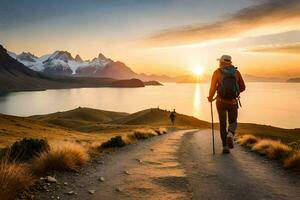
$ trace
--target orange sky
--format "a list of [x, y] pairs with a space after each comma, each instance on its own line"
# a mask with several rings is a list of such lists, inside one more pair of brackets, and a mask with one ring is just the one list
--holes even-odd
[[259, 2], [230, 0], [232, 7], [217, 8], [212, 1], [199, 1], [189, 0], [184, 9], [179, 0], [172, 4], [155, 0], [151, 3], [144, 1], [119, 4], [104, 3], [102, 7], [97, 10], [95, 5], [86, 5], [81, 2], [77, 7], [70, 7], [68, 10], [80, 12], [80, 17], [73, 12], [67, 13], [56, 10], [55, 17], [48, 13], [46, 17], [39, 20], [38, 16], [40, 7], [36, 5], [37, 9], [33, 13], [27, 12], [22, 23], [17, 14], [24, 8], [19, 5], [9, 5], [5, 11], [10, 8], [13, 16], [4, 22], [0, 20], [1, 29], [0, 34], [1, 43], [9, 50], [19, 53], [23, 51], [29, 51], [39, 56], [58, 50], [67, 50], [74, 56], [79, 53], [84, 59], [90, 59], [96, 56], [101, 52], [108, 57], [124, 62], [135, 71], [140, 73], [163, 74], [175, 76], [190, 72], [194, 65], [202, 65], [209, 74], [217, 65], [216, 58], [223, 54], [232, 54], [234, 64], [244, 73], [255, 75], [271, 77], [295, 77], [300, 75], [300, 1], [296, 0], [267, 0]]

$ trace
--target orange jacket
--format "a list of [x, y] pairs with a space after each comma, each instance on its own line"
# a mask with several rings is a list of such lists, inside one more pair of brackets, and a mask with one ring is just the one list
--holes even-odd
[[[218, 69], [214, 71], [211, 81], [210, 89], [209, 93], [209, 97], [207, 98], [211, 99], [213, 98], [216, 92], [219, 88], [221, 83], [221, 77], [222, 73], [221, 68], [218, 68]], [[240, 92], [243, 92], [245, 89], [245, 84], [243, 79], [242, 76], [239, 71], [237, 71], [236, 76], [237, 76], [237, 80], [240, 90]], [[236, 99], [228, 100], [221, 99], [218, 97], [217, 96], [217, 100], [228, 103], [232, 104], [236, 104], [238, 103]]]

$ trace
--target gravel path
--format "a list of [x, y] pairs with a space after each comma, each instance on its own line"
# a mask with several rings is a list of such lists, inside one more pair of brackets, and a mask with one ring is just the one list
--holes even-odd
[[193, 199], [220, 199], [224, 200], [229, 199], [257, 200], [258, 199], [300, 199], [300, 178], [299, 174], [282, 169], [281, 164], [274, 161], [271, 161], [248, 150], [240, 146], [236, 145], [229, 155], [221, 155], [221, 146], [218, 133], [217, 134], [216, 155], [212, 156], [211, 138], [211, 134], [209, 130], [205, 130], [183, 136], [182, 144], [180, 148], [180, 160], [184, 165], [187, 176], [193, 192]]
[[145, 199], [154, 200], [165, 199], [169, 200], [204, 199], [246, 199], [300, 199], [300, 178], [298, 174], [283, 170], [279, 164], [264, 158], [237, 146], [230, 155], [222, 155], [218, 136], [216, 143], [216, 156], [211, 154], [211, 139], [210, 130], [197, 131], [187, 130], [178, 131], [137, 143], [100, 156], [77, 173], [59, 173], [53, 174], [59, 183], [42, 184], [41, 190], [36, 191], [34, 199], [58, 199], [75, 200], [89, 199], [94, 200]]

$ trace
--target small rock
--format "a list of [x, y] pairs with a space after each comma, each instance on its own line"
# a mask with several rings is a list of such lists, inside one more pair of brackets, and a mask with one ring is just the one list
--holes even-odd
[[46, 179], [47, 182], [52, 183], [57, 183], [57, 181], [54, 177], [50, 176], [47, 176]]
[[99, 164], [104, 164], [104, 161], [96, 161], [98, 165]]
[[58, 195], [56, 199], [60, 199], [60, 197]]
[[88, 190], [89, 194], [94, 194], [95, 192], [95, 190]]
[[98, 180], [102, 182], [106, 181], [105, 180], [105, 178], [104, 177], [100, 177]]
[[142, 160], [140, 159], [135, 159], [140, 163], [142, 163]]
[[116, 190], [118, 192], [122, 192], [122, 189], [119, 187], [117, 187]]
[[74, 193], [74, 191], [70, 191], [66, 193], [69, 195], [73, 195]]
[[126, 175], [130, 175], [130, 173], [126, 170], [124, 172]]
[[153, 151], [155, 150], [151, 148], [150, 150]]
[[67, 185], [68, 185], [68, 182], [65, 182], [62, 184]]

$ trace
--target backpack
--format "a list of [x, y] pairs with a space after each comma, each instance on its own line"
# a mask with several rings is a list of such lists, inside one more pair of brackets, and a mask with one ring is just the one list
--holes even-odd
[[228, 66], [221, 69], [221, 82], [219, 87], [218, 88], [218, 96], [223, 99], [235, 99], [239, 97], [240, 91], [236, 74], [237, 72], [237, 68], [232, 66]]

